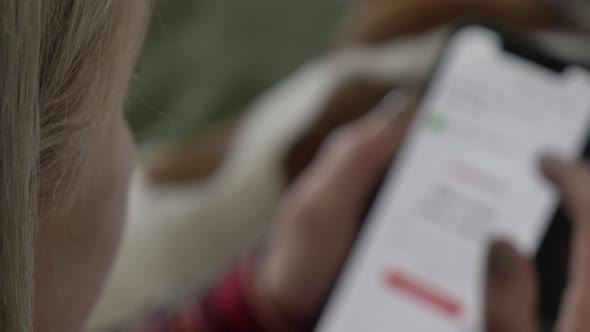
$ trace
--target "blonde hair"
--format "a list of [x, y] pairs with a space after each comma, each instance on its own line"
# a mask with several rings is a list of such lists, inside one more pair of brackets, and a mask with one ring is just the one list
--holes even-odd
[[63, 189], [75, 177], [77, 168], [84, 159], [84, 141], [89, 127], [102, 117], [94, 112], [85, 112], [87, 105], [100, 105], [110, 98], [109, 85], [117, 58], [117, 34], [127, 14], [125, 3], [136, 0], [0, 0], [0, 132], [2, 136], [0, 143], [0, 270], [0, 331], [19, 332], [32, 330], [34, 284], [33, 279], [35, 230], [41, 212], [63, 199]]

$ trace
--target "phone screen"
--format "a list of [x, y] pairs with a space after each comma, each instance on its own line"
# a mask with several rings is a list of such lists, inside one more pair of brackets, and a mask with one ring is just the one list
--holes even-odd
[[424, 97], [412, 129], [370, 212], [368, 221], [318, 327], [319, 332], [397, 331], [426, 332], [451, 332], [477, 330], [482, 322], [486, 259], [489, 242], [493, 237], [513, 241], [523, 252], [534, 255], [558, 206], [558, 195], [538, 171], [539, 157], [546, 152], [573, 159], [580, 155], [590, 134], [590, 75], [584, 68], [573, 66], [557, 71], [504, 49], [502, 37], [496, 31], [480, 26], [468, 26], [457, 31], [450, 39]]

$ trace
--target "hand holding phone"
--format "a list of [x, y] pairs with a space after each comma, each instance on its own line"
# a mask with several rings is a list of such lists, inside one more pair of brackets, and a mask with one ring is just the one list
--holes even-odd
[[[272, 247], [272, 257], [266, 256], [263, 260], [263, 268], [265, 294], [273, 294], [265, 303], [273, 305], [270, 311], [278, 312], [284, 324], [277, 327], [277, 331], [292, 331], [295, 324], [305, 331], [311, 326], [340, 267], [341, 262], [346, 256], [360, 220], [360, 212], [379, 176], [374, 166], [380, 164], [379, 169], [386, 166], [386, 160], [392, 157], [396, 150], [405, 127], [399, 120], [393, 121], [385, 114], [371, 116], [350, 126], [344, 134], [338, 134], [322, 152], [321, 156], [297, 183], [297, 187], [283, 202]], [[536, 279], [530, 259], [519, 254], [510, 246], [504, 243], [496, 243], [491, 250], [488, 269], [486, 312], [487, 332], [538, 332]], [[572, 271], [572, 276], [562, 309], [559, 332], [583, 331], [590, 323], [585, 305], [590, 302], [590, 276], [586, 268], [590, 255], [590, 247], [583, 245], [590, 243], [590, 213], [583, 213], [590, 204], [590, 170], [582, 163], [545, 162], [545, 172], [557, 185], [567, 199], [566, 203], [573, 215], [577, 214], [580, 218], [574, 218], [575, 234], [572, 266], [579, 267]], [[357, 173], [358, 185], [349, 186], [348, 170]], [[356, 196], [345, 205], [343, 197]], [[273, 288], [268, 289], [268, 279], [272, 279]], [[367, 152], [362, 160], [354, 157]], [[385, 122], [390, 122], [390, 126], [382, 127]], [[328, 215], [335, 218], [323, 218]]]
[[565, 332], [586, 331], [590, 324], [589, 307], [590, 299], [590, 223], [590, 190], [590, 169], [586, 162], [564, 162], [557, 159], [545, 158], [542, 168], [546, 176], [556, 187], [563, 198], [568, 215], [571, 216], [575, 235], [572, 240], [571, 270], [566, 292], [560, 308], [560, 314], [555, 327], [547, 325], [544, 329], [539, 329], [540, 321], [537, 310], [539, 302], [538, 283], [531, 260], [518, 254], [515, 250], [505, 243], [497, 243], [492, 250], [487, 283], [486, 318], [486, 332], [529, 332], [550, 331]]
[[[374, 114], [350, 126], [333, 137], [309, 170], [298, 180], [294, 190], [286, 197], [280, 210], [269, 254], [265, 255], [259, 272], [261, 293], [271, 307], [266, 313], [273, 312], [278, 313], [277, 331], [292, 331], [294, 325], [309, 330], [336, 276], [352, 242], [361, 218], [365, 203], [369, 198], [381, 172], [396, 152], [407, 125], [404, 117], [395, 119], [383, 112]], [[532, 264], [528, 258], [520, 255], [510, 246], [501, 243], [493, 246], [488, 268], [486, 320], [490, 328], [485, 332], [537, 332], [538, 320], [536, 314], [537, 303], [536, 282]], [[572, 296], [567, 295], [562, 309], [560, 332], [578, 331], [566, 327], [588, 326], [590, 322], [583, 305], [590, 302], [590, 294], [580, 291], [586, 289], [590, 278], [584, 269], [575, 269], [570, 287]], [[579, 188], [590, 188], [590, 172], [574, 171], [587, 168], [576, 164], [561, 166], [547, 168], [546, 173], [559, 184], [572, 184], [568, 186], [560, 185], [560, 192], [577, 194], [566, 194], [573, 199], [566, 201], [566, 205], [573, 206], [577, 201], [576, 210], [590, 206], [590, 195]], [[590, 250], [574, 243], [574, 260], [590, 256]], [[590, 242], [590, 232], [578, 232], [575, 240], [582, 244]], [[574, 219], [576, 228], [589, 224], [583, 219]], [[351, 172], [355, 174], [355, 185], [350, 184]]]
[[505, 238], [516, 244], [520, 251], [533, 257], [541, 245], [558, 205], [558, 196], [537, 170], [538, 161], [543, 152], [554, 151], [567, 158], [573, 159], [580, 155], [586, 145], [590, 123], [590, 76], [585, 69], [544, 55], [500, 32], [483, 26], [464, 26], [453, 34], [426, 91], [412, 130], [369, 215], [367, 224], [338, 286], [318, 327], [319, 332], [388, 331], [395, 330], [416, 332], [477, 330], [483, 323], [483, 295], [487, 249], [491, 238]]

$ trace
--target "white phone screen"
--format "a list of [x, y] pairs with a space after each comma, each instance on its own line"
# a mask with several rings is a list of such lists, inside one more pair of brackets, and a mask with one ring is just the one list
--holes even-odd
[[470, 26], [460, 30], [451, 37], [402, 150], [369, 215], [367, 224], [320, 322], [317, 332], [452, 332], [478, 330], [482, 320], [485, 260], [490, 239], [497, 237], [510, 240], [526, 253], [534, 254], [540, 244], [558, 204], [558, 196], [537, 170], [541, 154], [549, 151], [566, 158], [576, 158], [584, 148], [590, 129], [590, 75], [585, 69], [574, 66], [558, 72], [504, 50], [500, 35], [484, 27]]

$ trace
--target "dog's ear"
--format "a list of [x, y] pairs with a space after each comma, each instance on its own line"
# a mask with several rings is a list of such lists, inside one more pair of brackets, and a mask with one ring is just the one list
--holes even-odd
[[376, 43], [382, 42], [399, 37], [421, 32], [467, 18], [479, 18], [504, 24], [528, 28], [542, 28], [562, 25], [563, 24], [554, 12], [542, 0], [360, 0], [358, 4], [353, 7], [352, 14], [346, 22], [340, 42], [341, 44]]
[[164, 184], [171, 185], [192, 183], [204, 180], [215, 174], [222, 164], [227, 156], [230, 145], [235, 135], [236, 130], [239, 124], [239, 116], [231, 116], [223, 120], [201, 135], [181, 144], [169, 147], [148, 157], [144, 162], [144, 170], [148, 181], [157, 184]]
[[288, 181], [290, 182], [297, 178], [313, 160], [322, 144], [330, 134], [333, 131], [339, 127], [358, 119], [376, 107], [390, 91], [395, 87], [390, 83], [380, 82], [373, 79], [357, 78], [345, 82], [337, 89], [335, 94], [332, 96], [321, 114], [311, 127], [304, 131], [296, 142], [288, 151], [284, 163], [284, 170]]

